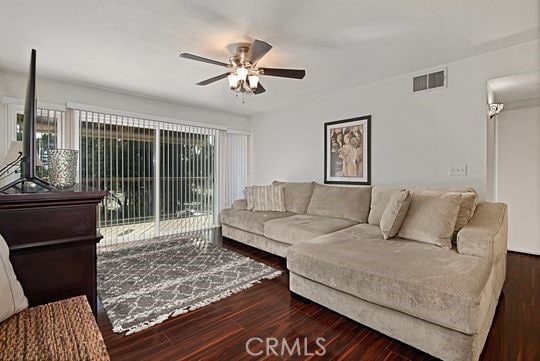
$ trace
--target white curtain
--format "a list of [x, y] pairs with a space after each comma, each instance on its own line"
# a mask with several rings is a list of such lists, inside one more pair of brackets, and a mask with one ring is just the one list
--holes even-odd
[[99, 246], [113, 245], [121, 242], [200, 230], [214, 227], [218, 211], [215, 203], [218, 187], [217, 150], [219, 130], [211, 128], [152, 120], [101, 112], [74, 109], [74, 118], [78, 128], [80, 163], [79, 182], [92, 187], [109, 191], [109, 195], [99, 207], [100, 230], [104, 237]]
[[248, 143], [249, 135], [241, 133], [228, 133], [227, 145], [227, 172], [226, 207], [230, 207], [235, 200], [244, 198], [244, 190], [247, 184], [248, 170]]

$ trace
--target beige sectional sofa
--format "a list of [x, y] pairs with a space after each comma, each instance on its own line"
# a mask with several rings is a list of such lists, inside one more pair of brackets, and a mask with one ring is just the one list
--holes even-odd
[[[288, 212], [255, 212], [247, 210], [245, 201], [237, 201], [233, 208], [224, 210], [221, 215], [223, 236], [287, 258], [287, 266], [290, 272], [290, 290], [381, 332], [445, 360], [477, 360], [487, 337], [505, 277], [506, 268], [507, 208], [503, 203], [478, 202], [470, 221], [457, 231], [452, 250], [430, 244], [397, 238], [384, 240], [379, 227], [381, 216], [392, 196], [400, 188], [374, 187], [344, 187], [326, 186], [313, 183], [274, 183], [284, 185], [285, 207]], [[470, 188], [429, 188], [436, 191], [471, 192]], [[425, 190], [416, 188], [416, 192]]]

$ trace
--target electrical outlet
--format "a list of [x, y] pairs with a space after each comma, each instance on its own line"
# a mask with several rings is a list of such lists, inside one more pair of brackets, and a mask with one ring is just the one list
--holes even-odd
[[467, 165], [465, 164], [461, 165], [459, 165], [449, 166], [449, 176], [466, 176], [467, 174]]

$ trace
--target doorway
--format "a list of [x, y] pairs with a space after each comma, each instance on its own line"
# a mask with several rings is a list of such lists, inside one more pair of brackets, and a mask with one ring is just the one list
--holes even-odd
[[503, 104], [502, 110], [498, 114], [492, 115], [488, 121], [488, 191], [490, 200], [507, 203], [509, 223], [508, 250], [539, 255], [540, 251], [540, 72], [532, 72], [489, 80], [488, 85], [488, 96], [491, 104]]

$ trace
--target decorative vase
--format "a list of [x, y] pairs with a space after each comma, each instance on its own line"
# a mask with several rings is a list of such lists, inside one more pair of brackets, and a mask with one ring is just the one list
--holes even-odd
[[77, 168], [78, 152], [77, 150], [67, 149], [55, 149], [49, 151], [48, 157], [49, 173], [49, 181], [54, 187], [61, 188], [68, 188], [74, 185], [76, 181]]

